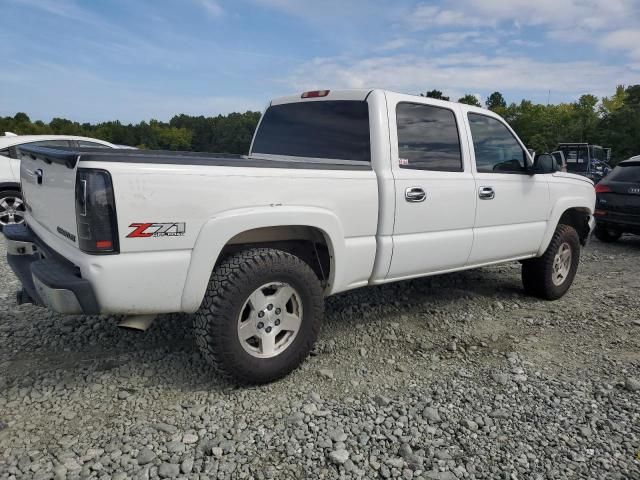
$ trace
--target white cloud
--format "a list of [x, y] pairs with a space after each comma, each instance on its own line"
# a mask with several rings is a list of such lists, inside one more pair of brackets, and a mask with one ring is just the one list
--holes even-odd
[[[429, 58], [413, 55], [381, 56], [354, 61], [346, 58], [318, 58], [299, 67], [286, 82], [301, 91], [318, 88], [385, 88], [403, 92], [416, 93], [435, 88], [445, 91], [453, 96], [459, 92], [526, 91], [537, 93], [551, 91], [571, 97], [590, 92], [599, 95], [610, 93], [617, 83], [629, 84], [637, 80], [637, 75], [624, 66], [610, 66], [591, 61], [565, 61], [558, 63], [539, 61], [530, 58], [509, 56], [489, 57], [462, 53]], [[579, 75], [558, 75], [560, 71], [583, 72]]]
[[433, 35], [428, 38], [426, 42], [426, 46], [435, 50], [451, 49], [463, 45], [467, 46], [471, 44], [475, 45], [492, 46], [497, 45], [499, 41], [497, 36], [478, 31], [465, 31], [463, 32], [447, 32]]
[[463, 26], [494, 25], [500, 22], [508, 21], [518, 25], [536, 25], [563, 26], [570, 30], [576, 27], [598, 30], [612, 28], [620, 23], [631, 19], [638, 14], [638, 4], [636, 0], [508, 0], [459, 0], [455, 2], [450, 0], [443, 8], [425, 3], [416, 7], [407, 22], [414, 27], [425, 28], [433, 26]]
[[612, 32], [607, 35], [602, 39], [601, 44], [603, 48], [613, 50], [619, 50], [626, 51], [630, 56], [636, 60], [640, 60], [640, 30], [636, 29], [625, 29]]
[[416, 7], [407, 18], [407, 23], [413, 28], [417, 30], [424, 29], [435, 26], [441, 27], [446, 26], [462, 26], [466, 27], [473, 26], [491, 25], [495, 23], [493, 20], [480, 18], [469, 14], [463, 10], [454, 10], [442, 8], [432, 5], [423, 4]]
[[382, 45], [379, 50], [384, 51], [392, 51], [401, 49], [406, 47], [415, 42], [407, 38], [396, 38], [387, 42]]
[[220, 4], [219, 4], [217, 0], [196, 0], [199, 5], [212, 17], [219, 17], [223, 15], [224, 11]]

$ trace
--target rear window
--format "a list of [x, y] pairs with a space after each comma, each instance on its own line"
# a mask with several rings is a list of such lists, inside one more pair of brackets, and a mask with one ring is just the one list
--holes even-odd
[[607, 176], [607, 180], [610, 180], [619, 182], [636, 183], [640, 183], [640, 164], [632, 164], [630, 165], [619, 165]]
[[261, 122], [254, 141], [252, 153], [324, 159], [371, 162], [368, 105], [365, 101], [315, 101], [276, 105], [268, 108]]

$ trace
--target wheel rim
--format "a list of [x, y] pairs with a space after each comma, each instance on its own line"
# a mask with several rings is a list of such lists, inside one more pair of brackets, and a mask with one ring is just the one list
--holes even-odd
[[237, 330], [239, 340], [244, 350], [251, 355], [258, 358], [272, 358], [282, 353], [292, 344], [297, 335], [301, 325], [303, 311], [301, 298], [297, 291], [289, 284], [282, 282], [271, 282], [258, 288], [250, 295], [240, 311]]
[[25, 207], [21, 198], [12, 196], [6, 196], [4, 197], [0, 197], [0, 225], [4, 225], [19, 224], [24, 222]]
[[561, 244], [554, 258], [552, 276], [553, 285], [560, 286], [565, 282], [569, 274], [571, 268], [572, 256], [572, 251], [570, 245], [566, 242]]

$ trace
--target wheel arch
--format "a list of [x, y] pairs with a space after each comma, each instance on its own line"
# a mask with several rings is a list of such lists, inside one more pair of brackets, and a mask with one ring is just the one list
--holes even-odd
[[[206, 222], [201, 229], [194, 246], [182, 296], [182, 310], [186, 312], [195, 312], [199, 307], [204, 297], [211, 273], [219, 262], [228, 255], [244, 248], [268, 247], [281, 249], [300, 256], [309, 263], [317, 274], [324, 276], [325, 290], [328, 292], [334, 289], [341, 281], [343, 267], [338, 259], [342, 258], [345, 248], [345, 239], [342, 226], [336, 215], [330, 211], [314, 207], [293, 207], [270, 206], [264, 207], [234, 210], [213, 218]], [[325, 258], [313, 262], [313, 257], [324, 255], [319, 251], [308, 251], [305, 247], [312, 248], [318, 243], [319, 249], [326, 248]]]
[[576, 229], [580, 239], [580, 244], [585, 245], [590, 233], [590, 220], [592, 217], [594, 208], [593, 205], [587, 205], [584, 199], [576, 198], [568, 198], [558, 202], [552, 211], [542, 243], [538, 252], [538, 256], [543, 255], [550, 243], [557, 226], [562, 223], [569, 225]]
[[6, 191], [11, 190], [11, 191], [15, 190], [16, 191], [21, 192], [20, 184], [19, 183], [11, 182], [0, 182], [0, 192], [2, 191]]

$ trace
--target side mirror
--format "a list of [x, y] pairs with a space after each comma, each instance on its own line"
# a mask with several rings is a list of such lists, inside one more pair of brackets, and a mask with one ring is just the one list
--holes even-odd
[[543, 174], [553, 173], [559, 170], [559, 166], [556, 159], [553, 155], [549, 154], [540, 154], [535, 157], [533, 171], [534, 173]]

